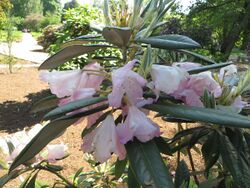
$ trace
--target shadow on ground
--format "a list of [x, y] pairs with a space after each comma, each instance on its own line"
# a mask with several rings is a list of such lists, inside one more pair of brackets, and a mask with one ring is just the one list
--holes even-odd
[[23, 128], [32, 126], [37, 123], [39, 123], [42, 118], [44, 114], [44, 112], [35, 114], [31, 114], [30, 111], [32, 105], [44, 97], [48, 96], [50, 94], [49, 90], [43, 90], [43, 91], [36, 93], [32, 93], [26, 96], [27, 100], [28, 101], [23, 102], [11, 101], [5, 101], [4, 103], [0, 103], [0, 130], [5, 132], [12, 133], [23, 129]]

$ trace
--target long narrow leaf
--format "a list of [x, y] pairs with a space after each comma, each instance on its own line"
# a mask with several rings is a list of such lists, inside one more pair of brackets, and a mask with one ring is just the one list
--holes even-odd
[[44, 116], [45, 121], [46, 120], [51, 118], [52, 117], [68, 113], [68, 112], [72, 112], [72, 111], [92, 105], [103, 101], [107, 99], [107, 97], [91, 97], [93, 98], [89, 98], [77, 100], [69, 103], [65, 105], [59, 107], [51, 111]]
[[203, 108], [199, 107], [192, 107], [188, 106], [171, 104], [166, 104], [168, 105], [148, 105], [143, 108], [158, 112], [164, 115], [168, 115], [169, 114], [174, 116], [175, 117], [184, 118], [192, 120], [201, 122], [205, 122], [215, 124], [232, 127], [241, 128], [250, 128], [250, 119], [247, 117], [237, 114], [214, 109]]
[[233, 63], [218, 63], [220, 64], [216, 64], [204, 66], [187, 71], [191, 74], [195, 74], [206, 71], [214, 69], [218, 69], [232, 64]]
[[110, 47], [111, 46], [99, 44], [92, 44], [90, 45], [77, 45], [69, 46], [63, 49], [47, 59], [39, 68], [39, 70], [44, 69], [51, 69], [56, 68], [61, 65], [75, 57], [91, 52], [92, 52], [98, 49]]
[[171, 176], [161, 157], [158, 149], [154, 141], [150, 141], [146, 143], [142, 143], [137, 140], [134, 140], [134, 141], [127, 144], [126, 147], [128, 155], [131, 170], [135, 173], [135, 175], [138, 179], [139, 180], [142, 187], [151, 188], [151, 187], [158, 188], [174, 188]]
[[219, 143], [221, 147], [220, 146], [221, 155], [222, 159], [226, 166], [229, 171], [233, 177], [234, 182], [241, 188], [249, 188], [250, 182], [250, 168], [249, 163], [248, 161], [243, 154], [238, 152], [237, 150], [238, 149], [234, 147], [226, 136], [222, 135], [220, 137], [220, 143]]
[[54, 95], [47, 97], [42, 99], [34, 104], [31, 109], [30, 112], [32, 113], [36, 113], [38, 112], [47, 110], [57, 107], [58, 103], [59, 103], [59, 99]]
[[177, 50], [180, 52], [190, 55], [194, 57], [210, 64], [215, 64], [217, 63], [213, 60], [207, 57], [191, 51], [187, 50]]
[[135, 42], [150, 44], [151, 44], [151, 46], [156, 48], [172, 50], [175, 49], [186, 49], [199, 48], [200, 46], [198, 43], [189, 38], [185, 36], [179, 35], [162, 35], [164, 36], [159, 36], [149, 37], [144, 39], [140, 39]]

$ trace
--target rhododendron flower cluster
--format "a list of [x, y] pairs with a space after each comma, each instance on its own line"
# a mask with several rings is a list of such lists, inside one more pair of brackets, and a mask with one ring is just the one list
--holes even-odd
[[[159, 65], [156, 64], [152, 65], [150, 73], [151, 77], [147, 80], [135, 71], [136, 64], [141, 62], [137, 60], [132, 60], [122, 67], [111, 71], [111, 75], [107, 77], [107, 74], [98, 63], [92, 63], [86, 66], [81, 70], [42, 72], [40, 76], [42, 80], [48, 82], [50, 86], [51, 92], [61, 99], [58, 105], [62, 106], [74, 101], [82, 99], [91, 98], [95, 95], [100, 95], [107, 94], [109, 107], [115, 111], [118, 109], [123, 111], [121, 112], [122, 119], [119, 123], [115, 123], [114, 115], [111, 113], [93, 130], [83, 137], [82, 151], [92, 153], [96, 160], [102, 163], [108, 160], [114, 152], [122, 161], [126, 156], [125, 144], [135, 138], [142, 142], [146, 142], [161, 135], [160, 127], [147, 116], [147, 112], [141, 110], [141, 107], [147, 104], [157, 103], [157, 100], [161, 97], [161, 93], [171, 96], [181, 101], [186, 105], [193, 106], [203, 107], [202, 97], [205, 91], [213, 94], [215, 98], [219, 98], [222, 94], [223, 86], [214, 79], [212, 72], [209, 71], [196, 74], [189, 74], [189, 70], [195, 69], [202, 66], [199, 64], [190, 62], [182, 63], [175, 63], [171, 66]], [[221, 81], [225, 76], [229, 76], [235, 73], [234, 66], [229, 66], [220, 70], [219, 77]], [[89, 129], [104, 112], [99, 112], [87, 117], [89, 121], [87, 127]], [[106, 78], [112, 85], [107, 88], [105, 92], [101, 92], [101, 84]], [[240, 95], [235, 100], [231, 105], [242, 107], [246, 104], [241, 101]], [[155, 98], [144, 98], [144, 90], [155, 93]], [[75, 111], [74, 113], [81, 112], [95, 107], [97, 104]]]
[[[33, 128], [28, 131], [22, 131], [0, 138], [0, 147], [5, 155], [7, 155], [6, 161], [7, 161], [10, 165], [23, 149], [31, 140], [43, 127], [41, 124], [36, 124]], [[67, 154], [67, 146], [62, 143], [60, 144], [51, 144], [49, 145], [33, 159], [31, 160], [32, 164], [36, 164], [44, 160], [45, 160], [51, 163], [55, 163], [57, 159], [58, 160], [64, 158]]]

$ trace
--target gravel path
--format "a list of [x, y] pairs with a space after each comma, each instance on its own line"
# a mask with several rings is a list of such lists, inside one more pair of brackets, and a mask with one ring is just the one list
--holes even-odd
[[[48, 58], [50, 56], [46, 53], [42, 52], [42, 46], [38, 45], [36, 40], [34, 39], [30, 33], [23, 33], [23, 37], [21, 42], [14, 42], [12, 46], [12, 55], [17, 58], [20, 59], [26, 60], [37, 64], [40, 64]], [[7, 43], [0, 43], [0, 53], [6, 55], [8, 54], [8, 48]]]

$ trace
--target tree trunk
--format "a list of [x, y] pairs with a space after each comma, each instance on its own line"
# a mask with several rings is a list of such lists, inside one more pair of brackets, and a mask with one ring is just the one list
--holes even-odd
[[222, 59], [225, 61], [226, 60], [227, 60], [230, 55], [231, 52], [241, 33], [248, 25], [250, 18], [250, 3], [246, 0], [245, 5], [245, 12], [238, 16], [238, 20], [237, 18], [236, 21], [233, 25], [232, 29], [231, 30], [228, 34], [223, 40], [221, 47], [221, 52], [223, 55]]

